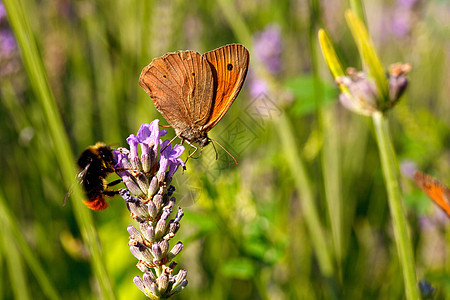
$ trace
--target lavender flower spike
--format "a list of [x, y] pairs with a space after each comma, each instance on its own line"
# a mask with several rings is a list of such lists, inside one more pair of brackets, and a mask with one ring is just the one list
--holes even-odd
[[[170, 247], [169, 242], [174, 237], [180, 226], [180, 221], [183, 213], [180, 207], [174, 220], [168, 221], [176, 200], [173, 194], [175, 188], [170, 186], [170, 182], [180, 165], [184, 166], [184, 162], [178, 157], [184, 152], [184, 147], [180, 145], [170, 146], [168, 140], [160, 142], [160, 137], [166, 134], [166, 130], [159, 130], [158, 119], [148, 124], [143, 124], [135, 137], [132, 133], [127, 140], [131, 150], [121, 148], [115, 151], [115, 167], [128, 189], [121, 190], [120, 194], [126, 202], [131, 215], [139, 224], [139, 228], [132, 226], [128, 226], [130, 252], [139, 260], [137, 264], [138, 269], [144, 273], [142, 279], [138, 275], [134, 279], [136, 286], [148, 297], [152, 299], [165, 299], [181, 291], [187, 285], [186, 274], [185, 270], [180, 271], [179, 276], [173, 275], [176, 264], [172, 259], [183, 249], [183, 245], [180, 241], [169, 251]], [[139, 155], [139, 145], [141, 150]]]

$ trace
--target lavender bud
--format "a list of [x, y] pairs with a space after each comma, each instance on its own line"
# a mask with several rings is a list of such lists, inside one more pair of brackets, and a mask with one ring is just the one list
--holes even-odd
[[175, 217], [174, 222], [180, 222], [181, 219], [184, 215], [184, 213], [181, 207], [179, 207], [177, 213]]
[[155, 236], [156, 240], [158, 240], [165, 234], [166, 228], [166, 220], [161, 218], [157, 223], [156, 225], [155, 232]]
[[146, 173], [150, 171], [151, 163], [148, 154], [142, 154], [141, 157], [142, 169], [144, 173]]
[[146, 271], [143, 275], [143, 280], [146, 286], [150, 286], [152, 283], [156, 281], [155, 275], [150, 271]]
[[157, 296], [158, 297], [162, 295], [160, 294], [156, 283], [152, 283], [150, 287], [150, 289], [153, 295]]
[[158, 243], [154, 243], [152, 246], [152, 251], [153, 255], [158, 262], [162, 260], [163, 258], [163, 254], [160, 247]]
[[389, 66], [389, 95], [390, 99], [391, 107], [398, 101], [406, 89], [408, 82], [406, 75], [411, 69], [411, 65], [409, 64], [396, 63]]
[[176, 199], [175, 197], [171, 197], [167, 206], [166, 207], [168, 208], [172, 208], [176, 203]]
[[136, 265], [138, 269], [142, 272], [146, 272], [148, 271], [148, 267], [145, 263], [144, 261], [140, 260]]
[[128, 207], [131, 212], [138, 217], [145, 219], [149, 218], [150, 216], [146, 205], [140, 201], [137, 203], [129, 203]]
[[158, 182], [163, 183], [165, 182], [166, 172], [162, 171], [158, 171], [157, 175], [156, 175], [158, 179]]
[[143, 170], [141, 162], [138, 156], [132, 156], [134, 157], [130, 157], [130, 162], [132, 166], [132, 169], [135, 170], [141, 171]]
[[154, 201], [150, 201], [147, 203], [148, 209], [149, 215], [150, 215], [152, 219], [156, 219], [157, 215], [158, 215], [158, 211], [156, 205], [152, 202]]
[[125, 185], [131, 193], [137, 196], [139, 196], [144, 195], [140, 188], [139, 187], [135, 182], [132, 177], [127, 175], [128, 176], [123, 176], [122, 179]]
[[146, 236], [146, 232], [149, 226], [150, 225], [146, 222], [141, 222], [140, 224], [139, 222], [140, 231], [145, 238], [147, 238]]
[[147, 295], [147, 292], [145, 288], [143, 280], [138, 276], [135, 276], [133, 280], [133, 281], [138, 288], [145, 294]]
[[141, 252], [137, 246], [130, 246], [130, 251], [133, 255], [134, 256], [139, 260], [143, 260], [143, 256], [142, 256]]
[[[182, 269], [178, 272], [178, 274], [173, 277], [175, 277], [175, 281], [172, 287], [172, 289], [174, 289], [183, 282], [186, 278], [187, 273], [186, 270]], [[144, 275], [145, 277], [145, 274]]]
[[173, 270], [175, 268], [177, 264], [175, 261], [173, 261], [169, 264], [169, 268]]
[[173, 192], [175, 191], [175, 187], [171, 185], [170, 185], [167, 191], [168, 195], [168, 196], [172, 196]]
[[147, 238], [151, 243], [155, 242], [155, 231], [153, 226], [149, 226], [146, 232], [147, 236]]
[[136, 203], [140, 201], [138, 198], [131, 196], [128, 190], [126, 189], [119, 189], [119, 193], [121, 196], [127, 203], [131, 202], [132, 203]]
[[144, 174], [140, 172], [137, 176], [136, 178], [137, 184], [138, 184], [141, 191], [148, 191], [149, 185], [148, 179], [147, 178]]
[[143, 241], [141, 233], [133, 226], [131, 225], [130, 224], [127, 228], [127, 230], [133, 240], [135, 240], [141, 242]]
[[154, 258], [150, 250], [146, 247], [141, 247], [140, 251], [143, 258], [143, 260], [147, 261], [148, 262], [152, 262], [152, 261]]
[[171, 222], [169, 223], [169, 227], [168, 231], [170, 235], [171, 233], [171, 237], [173, 237], [180, 227], [180, 224], [175, 222]]
[[159, 188], [159, 184], [158, 179], [156, 176], [153, 176], [150, 183], [148, 190], [148, 196], [151, 197], [157, 192]]
[[161, 250], [164, 256], [166, 254], [169, 248], [169, 243], [168, 241], [164, 239], [165, 240], [163, 240], [160, 242], [159, 243]]
[[159, 211], [163, 206], [163, 197], [160, 195], [158, 194], [153, 197], [153, 200], [152, 200], [156, 207], [157, 211]]
[[182, 242], [178, 242], [170, 251], [167, 255], [167, 257], [170, 261], [171, 260], [180, 253], [183, 248], [183, 244]]
[[341, 93], [339, 97], [340, 103], [348, 109], [363, 115], [371, 115], [378, 110], [379, 97], [377, 87], [375, 83], [372, 79], [368, 78], [366, 74], [362, 72], [358, 72], [350, 67], [347, 71], [349, 76], [336, 77], [336, 82], [348, 89], [348, 93]]
[[157, 280], [159, 288], [160, 293], [163, 294], [164, 294], [167, 289], [169, 282], [169, 277], [167, 273], [165, 272], [163, 272], [159, 278]]

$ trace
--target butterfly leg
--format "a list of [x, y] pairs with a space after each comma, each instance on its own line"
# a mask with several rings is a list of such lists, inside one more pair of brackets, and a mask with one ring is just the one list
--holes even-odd
[[193, 157], [194, 158], [192, 159], [197, 159], [201, 156], [202, 152], [201, 150], [199, 157], [198, 155], [198, 157], [194, 157], [193, 156], [198, 150], [200, 148], [191, 143], [187, 140], [185, 140], [188, 145], [195, 149], [192, 153], [189, 154], [185, 162], [185, 164], [186, 164], [189, 158]]

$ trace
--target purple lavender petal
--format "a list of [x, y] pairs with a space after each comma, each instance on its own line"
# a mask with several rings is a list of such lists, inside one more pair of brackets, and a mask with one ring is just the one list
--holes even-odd
[[139, 145], [139, 140], [136, 138], [134, 134], [131, 134], [126, 140], [130, 147], [130, 158], [131, 160], [136, 157], [138, 157], [137, 148], [138, 143]]

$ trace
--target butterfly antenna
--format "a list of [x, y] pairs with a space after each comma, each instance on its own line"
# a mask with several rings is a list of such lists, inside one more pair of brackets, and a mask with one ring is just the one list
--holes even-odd
[[[234, 156], [228, 151], [219, 143], [215, 140], [211, 138], [210, 139], [210, 140], [216, 143], [235, 161], [236, 165], [238, 165], [238, 163]], [[216, 153], [217, 155], [217, 152]]]
[[214, 143], [212, 143], [213, 147], [215, 151], [216, 156], [216, 160], [218, 160], [218, 152], [217, 151]]

